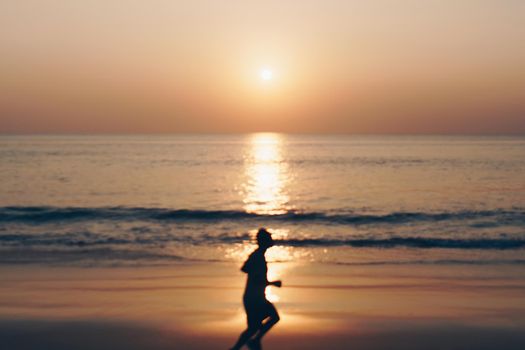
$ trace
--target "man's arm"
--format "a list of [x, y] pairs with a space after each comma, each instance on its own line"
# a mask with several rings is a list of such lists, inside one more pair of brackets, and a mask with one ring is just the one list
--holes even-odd
[[282, 281], [280, 280], [276, 280], [278, 281], [273, 281], [271, 282], [267, 281], [267, 285], [272, 285], [280, 288], [282, 285]]

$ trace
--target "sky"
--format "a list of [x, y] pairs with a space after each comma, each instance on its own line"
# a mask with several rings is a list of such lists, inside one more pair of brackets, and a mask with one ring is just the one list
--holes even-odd
[[230, 133], [249, 132], [413, 134], [525, 134], [525, 0], [386, 0], [364, 1], [338, 0], [221, 1], [217, 0], [89, 0], [1, 0], [0, 5], [0, 133]]

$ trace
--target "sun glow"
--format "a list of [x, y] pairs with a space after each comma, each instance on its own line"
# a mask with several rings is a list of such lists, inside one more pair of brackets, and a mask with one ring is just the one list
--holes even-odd
[[265, 81], [268, 81], [273, 79], [273, 72], [272, 70], [268, 68], [263, 68], [265, 69], [261, 69], [260, 74], [261, 79]]

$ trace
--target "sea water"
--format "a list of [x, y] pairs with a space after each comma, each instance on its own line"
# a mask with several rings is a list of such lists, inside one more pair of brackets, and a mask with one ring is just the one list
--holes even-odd
[[525, 264], [525, 137], [405, 136], [340, 136], [292, 135], [263, 133], [240, 135], [85, 136], [0, 136], [0, 262], [5, 264], [152, 265], [199, 261], [234, 261], [253, 248], [253, 235], [259, 227], [268, 227], [277, 241], [273, 261], [296, 261], [358, 265], [399, 264]]

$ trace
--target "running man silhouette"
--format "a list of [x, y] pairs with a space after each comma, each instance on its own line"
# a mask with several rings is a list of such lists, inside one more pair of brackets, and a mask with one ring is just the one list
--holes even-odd
[[237, 342], [230, 350], [240, 350], [245, 343], [252, 350], [261, 350], [261, 339], [280, 319], [277, 311], [274, 305], [266, 299], [265, 290], [268, 285], [273, 285], [277, 287], [281, 287], [282, 281], [275, 281], [269, 282], [267, 279], [267, 263], [265, 257], [265, 252], [275, 244], [271, 235], [265, 228], [260, 228], [257, 233], [257, 239], [258, 247], [249, 257], [240, 270], [248, 274], [247, 281], [243, 298], [243, 302], [247, 317], [248, 328], [242, 332]]

